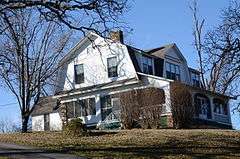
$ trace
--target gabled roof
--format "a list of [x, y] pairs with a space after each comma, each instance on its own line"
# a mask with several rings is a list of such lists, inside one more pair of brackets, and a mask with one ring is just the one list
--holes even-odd
[[165, 54], [166, 51], [171, 48], [176, 44], [174, 43], [170, 44], [168, 44], [163, 46], [151, 49], [145, 50], [145, 52], [147, 52], [149, 54], [155, 53], [157, 50], [159, 55], [163, 54], [161, 55]]
[[145, 55], [150, 57], [157, 58], [159, 58], [155, 56], [148, 53], [147, 51], [143, 50], [140, 49], [129, 45], [126, 45], [127, 49], [128, 49], [129, 53], [137, 53]]
[[200, 74], [202, 73], [198, 70], [190, 67], [188, 67], [189, 71], [199, 74]]
[[42, 115], [52, 113], [57, 111], [58, 107], [58, 103], [57, 99], [52, 98], [52, 96], [49, 96], [45, 97], [41, 97], [39, 100], [38, 104], [36, 105], [35, 106], [35, 107], [32, 113], [30, 114], [33, 116]]
[[175, 43], [171, 43], [173, 44], [168, 44], [160, 47], [147, 50], [146, 51], [147, 53], [153, 55], [157, 57], [164, 58], [166, 53], [167, 53], [169, 49], [175, 49], [177, 52], [179, 56], [179, 58], [181, 58], [186, 64], [187, 62], [185, 58], [182, 54], [181, 52]]
[[86, 36], [79, 41], [61, 60], [60, 59], [59, 66], [61, 66], [65, 63], [67, 63], [71, 61], [79, 52], [76, 51], [78, 48], [86, 42], [91, 40], [94, 41], [97, 37], [101, 37], [100, 36], [92, 32], [89, 32]]

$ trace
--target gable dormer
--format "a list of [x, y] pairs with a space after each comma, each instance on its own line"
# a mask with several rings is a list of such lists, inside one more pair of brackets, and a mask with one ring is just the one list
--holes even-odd
[[190, 83], [190, 80], [188, 67], [186, 59], [184, 57], [176, 45], [177, 44], [171, 44], [161, 47], [149, 50], [148, 53], [149, 53], [154, 56], [164, 59], [163, 76], [164, 77], [169, 79], [176, 80], [180, 81], [184, 83]]
[[150, 75], [154, 75], [159, 77], [163, 77], [163, 67], [164, 61], [163, 59], [152, 55], [145, 51], [129, 46], [127, 46], [128, 50], [129, 53], [132, 61], [134, 65], [136, 72], [138, 72]]

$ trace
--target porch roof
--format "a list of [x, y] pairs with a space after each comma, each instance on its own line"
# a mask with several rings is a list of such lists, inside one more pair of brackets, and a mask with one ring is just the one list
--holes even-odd
[[31, 116], [35, 116], [42, 115], [46, 114], [51, 113], [57, 112], [58, 106], [58, 104], [57, 99], [52, 98], [52, 96], [49, 96], [45, 97], [41, 97], [39, 100], [38, 104], [36, 105], [35, 106], [35, 107], [32, 113], [31, 112]]
[[69, 96], [77, 94], [84, 93], [90, 91], [94, 91], [110, 88], [126, 85], [141, 82], [136, 78], [132, 78], [128, 79], [116, 81], [113, 81], [106, 83], [85, 87], [74, 89], [63, 91], [61, 91], [55, 94], [54, 98], [57, 98], [63, 96]]

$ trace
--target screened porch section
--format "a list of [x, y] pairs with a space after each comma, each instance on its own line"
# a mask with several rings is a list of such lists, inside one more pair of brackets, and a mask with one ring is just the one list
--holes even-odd
[[194, 97], [195, 111], [195, 116], [198, 118], [205, 120], [210, 120], [222, 123], [229, 124], [231, 123], [227, 101], [222, 100], [224, 99], [216, 98], [211, 98], [211, 99], [207, 96], [203, 94], [197, 93]]

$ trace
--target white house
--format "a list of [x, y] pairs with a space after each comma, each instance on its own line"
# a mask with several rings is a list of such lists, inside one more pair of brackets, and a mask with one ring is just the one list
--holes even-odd
[[119, 121], [114, 115], [115, 108], [119, 108], [120, 103], [119, 99], [111, 95], [138, 89], [153, 88], [158, 88], [164, 91], [165, 97], [164, 111], [161, 116], [171, 117], [171, 110], [170, 105], [165, 103], [170, 103], [170, 83], [176, 80], [192, 87], [194, 103], [199, 109], [195, 117], [204, 122], [231, 128], [231, 120], [228, 102], [230, 97], [214, 93], [201, 89], [201, 83], [199, 79], [199, 71], [188, 67], [186, 60], [176, 45], [172, 44], [149, 50], [142, 50], [123, 44], [122, 31], [111, 32], [109, 40], [91, 32], [84, 38], [60, 61], [59, 66], [61, 66], [56, 83], [56, 91], [54, 96], [46, 97], [41, 98], [39, 103], [36, 107], [32, 114], [32, 127], [33, 131], [53, 130], [61, 130], [63, 123], [70, 119], [78, 117], [83, 119], [84, 123], [88, 126], [95, 126], [100, 125], [105, 122], [115, 122]]

